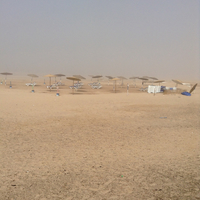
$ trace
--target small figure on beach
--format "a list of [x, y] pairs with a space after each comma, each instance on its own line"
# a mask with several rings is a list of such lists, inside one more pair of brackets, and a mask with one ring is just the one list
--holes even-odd
[[129, 92], [129, 84], [127, 84], [127, 95]]

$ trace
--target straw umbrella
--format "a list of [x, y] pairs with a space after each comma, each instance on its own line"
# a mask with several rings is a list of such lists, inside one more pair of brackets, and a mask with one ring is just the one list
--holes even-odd
[[192, 93], [195, 89], [197, 85], [197, 82], [191, 89], [189, 92], [190, 93]]
[[108, 79], [108, 86], [109, 84], [109, 80], [113, 79], [115, 77], [110, 76], [106, 76]]
[[74, 75], [72, 76], [80, 79], [86, 79], [86, 78], [80, 75]]
[[[80, 75], [73, 75], [73, 77], [81, 79], [86, 79], [86, 78]], [[78, 82], [79, 82], [79, 81], [78, 80]]]
[[0, 74], [5, 75], [5, 84], [6, 86], [7, 75], [14, 75], [12, 73], [4, 72]]
[[27, 75], [31, 77], [32, 91], [30, 92], [35, 92], [34, 89], [34, 84], [32, 84], [32, 82], [33, 78], [37, 78], [38, 76], [34, 74], [29, 74]]
[[173, 80], [172, 78], [172, 81], [176, 83], [175, 87], [179, 86], [178, 85], [178, 84], [183, 85], [183, 83], [179, 80]]
[[[138, 79], [145, 81], [150, 80], [148, 78], [140, 77]], [[143, 86], [143, 81], [142, 84]]]
[[49, 74], [44, 76], [45, 77], [49, 77], [49, 86], [51, 86], [51, 78], [54, 77], [55, 77], [55, 75]]
[[123, 80], [128, 79], [122, 76], [118, 76], [118, 79], [119, 77], [122, 81], [121, 86], [123, 85]]
[[136, 79], [140, 77], [131, 76], [133, 77], [128, 78], [131, 79]]
[[155, 80], [159, 80], [157, 78], [153, 77], [147, 77], [150, 79]]
[[134, 77], [130, 77], [129, 79], [133, 79], [133, 81], [136, 88], [136, 79], [140, 77], [138, 77], [132, 76]]
[[143, 76], [140, 78], [144, 78], [149, 79], [149, 76]]
[[113, 79], [115, 77], [109, 76], [105, 76], [109, 79]]
[[120, 78], [114, 78], [110, 80], [115, 81], [115, 94], [116, 92], [116, 81], [120, 80]]
[[140, 77], [138, 77], [138, 79], [143, 80], [150, 80], [148, 78]]
[[60, 77], [60, 83], [61, 81], [61, 77], [66, 76], [63, 74], [55, 74], [55, 77]]
[[31, 77], [31, 84], [33, 79], [33, 78], [37, 78], [38, 76], [34, 74], [29, 74], [27, 75]]
[[159, 86], [161, 82], [162, 83], [166, 81], [164, 80], [157, 80], [152, 83], [159, 83]]
[[101, 76], [103, 75], [95, 75], [97, 76], [92, 76], [92, 78], [97, 79], [98, 83], [99, 82], [99, 78], [103, 77]]
[[[74, 85], [74, 81], [81, 81], [81, 79], [74, 77], [67, 77], [65, 78], [73, 81], [73, 87]], [[73, 95], [74, 93], [74, 87], [73, 89]]]

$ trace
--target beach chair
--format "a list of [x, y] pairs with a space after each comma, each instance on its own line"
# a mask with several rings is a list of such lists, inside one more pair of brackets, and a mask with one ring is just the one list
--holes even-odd
[[146, 91], [148, 91], [148, 87], [144, 88], [143, 87], [138, 90], [145, 92]]
[[99, 82], [95, 82], [95, 84], [94, 82], [92, 86], [91, 84], [92, 89], [101, 89], [102, 87], [102, 86]]
[[47, 89], [51, 89], [49, 90], [53, 89], [57, 89], [58, 85], [59, 84], [53, 84], [49, 86], [47, 86]]
[[61, 82], [60, 82], [55, 83], [59, 86], [64, 86], [65, 84]]
[[36, 85], [35, 81], [34, 83], [26, 83], [26, 86], [35, 86]]
[[75, 89], [77, 92], [78, 88], [78, 87], [74, 85], [75, 86], [70, 86], [70, 89]]

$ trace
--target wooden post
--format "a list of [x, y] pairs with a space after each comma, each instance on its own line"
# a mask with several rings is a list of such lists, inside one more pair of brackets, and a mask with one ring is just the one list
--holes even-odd
[[51, 77], [49, 77], [49, 86], [51, 86]]
[[74, 94], [74, 79], [73, 82], [73, 88], [72, 86], [73, 92], [73, 96]]

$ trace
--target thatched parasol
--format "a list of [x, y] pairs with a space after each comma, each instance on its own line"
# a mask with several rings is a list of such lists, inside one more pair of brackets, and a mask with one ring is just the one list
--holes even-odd
[[136, 87], [136, 79], [140, 78], [138, 77], [133, 76], [128, 79], [132, 79], [134, 83], [135, 87]]
[[118, 78], [122, 80], [121, 87], [123, 84], [123, 80], [124, 80], [128, 79], [122, 76], [118, 76]]
[[131, 79], [136, 79], [140, 77], [137, 77], [133, 76], [133, 77], [128, 78]]
[[92, 78], [101, 78], [103, 76], [101, 75], [95, 75], [97, 76], [92, 76]]
[[128, 79], [122, 76], [118, 76], [118, 78], [123, 80], [126, 79]]
[[74, 75], [72, 76], [80, 79], [86, 79], [86, 78], [80, 75]]
[[0, 73], [0, 74], [5, 75], [5, 84], [6, 86], [7, 75], [14, 75], [12, 73], [6, 72], [2, 72], [4, 73]]
[[172, 78], [172, 81], [176, 83], [175, 87], [177, 87], [178, 84], [183, 85], [183, 83], [179, 80], [173, 80]]
[[109, 76], [105, 76], [109, 79], [113, 79], [115, 77]]
[[63, 74], [55, 74], [55, 78], [58, 77], [60, 77], [60, 83], [61, 81], [61, 77], [66, 76]]
[[33, 78], [37, 78], [38, 76], [34, 74], [28, 74], [26, 75], [31, 77], [31, 84], [32, 82]]
[[44, 76], [45, 77], [49, 77], [49, 86], [51, 86], [51, 78], [54, 77], [55, 77], [55, 75], [49, 74]]
[[[74, 81], [81, 81], [81, 79], [74, 77], [67, 77], [65, 78], [73, 81], [73, 87], [74, 85]], [[74, 93], [74, 88], [72, 88], [73, 90], [73, 95]]]
[[109, 84], [109, 80], [113, 79], [115, 77], [110, 76], [106, 76], [104, 77], [108, 78], [108, 86]]
[[120, 78], [114, 78], [110, 80], [115, 81], [115, 94], [116, 92], [116, 81], [120, 80]]
[[142, 76], [142, 78], [145, 78], [149, 79], [149, 77], [147, 76]]
[[99, 82], [99, 78], [102, 78], [104, 76], [100, 75], [99, 75], [92, 76], [92, 79], [97, 79], [98, 83]]
[[195, 89], [197, 85], [197, 82], [191, 89], [189, 92], [190, 93], [192, 93]]
[[162, 83], [166, 81], [164, 80], [157, 80], [152, 83], [159, 83], [159, 86], [161, 82]]
[[143, 81], [145, 81], [149, 80], [149, 77], [148, 79], [146, 75], [145, 77], [140, 77], [137, 79], [143, 80], [142, 82], [142, 86], [144, 82]]
[[149, 80], [149, 78], [143, 77], [138, 77], [138, 79], [145, 80]]
[[155, 80], [159, 80], [157, 78], [153, 77], [147, 77], [150, 79]]

